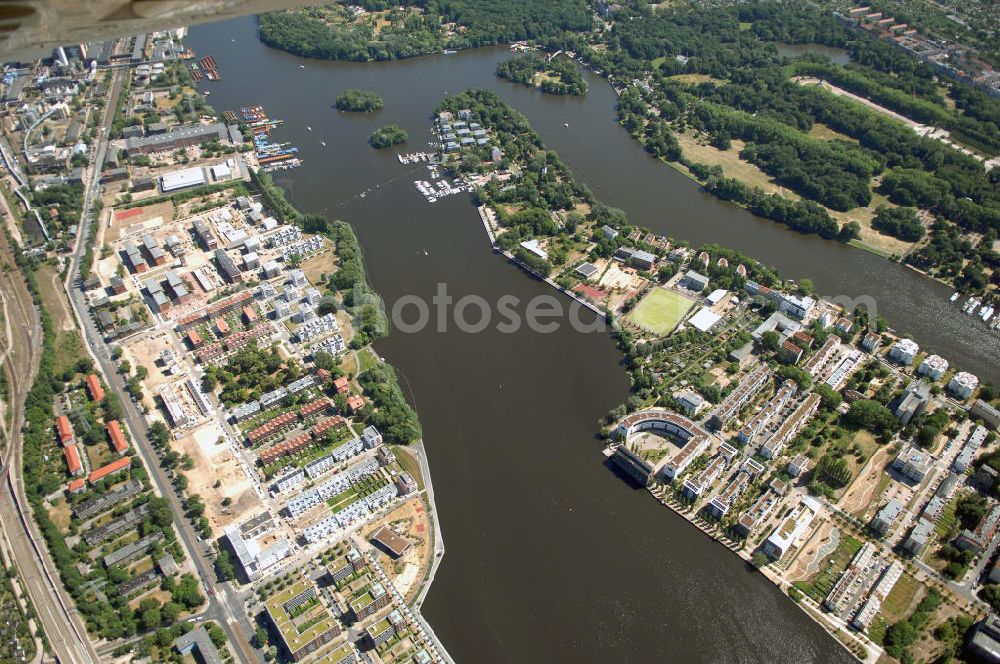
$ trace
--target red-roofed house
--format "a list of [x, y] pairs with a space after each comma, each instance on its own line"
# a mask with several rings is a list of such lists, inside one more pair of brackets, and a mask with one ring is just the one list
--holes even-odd
[[786, 340], [779, 348], [778, 355], [781, 360], [789, 364], [794, 364], [798, 363], [802, 356], [803, 350], [798, 346]]
[[68, 417], [64, 415], [56, 417], [56, 424], [57, 432], [60, 444], [65, 445], [72, 443], [73, 439], [73, 432]]
[[332, 376], [331, 372], [324, 368], [318, 368], [316, 372], [317, 377], [323, 382], [328, 382], [331, 380]]
[[124, 436], [119, 423], [117, 420], [112, 420], [107, 423], [107, 429], [113, 448], [119, 455], [123, 455], [128, 449], [128, 444]]
[[71, 443], [64, 447], [64, 454], [67, 463], [68, 471], [71, 475], [76, 476], [82, 474], [83, 470], [78, 451], [75, 444]]
[[231, 331], [229, 326], [225, 319], [220, 317], [215, 320], [215, 326], [218, 332], [222, 336], [227, 336]]
[[105, 396], [104, 391], [99, 379], [96, 374], [88, 374], [86, 381], [86, 385], [92, 400], [98, 402], [103, 400]]
[[188, 330], [188, 341], [192, 348], [197, 348], [201, 346], [203, 341], [199, 333], [194, 329]]
[[244, 317], [248, 324], [253, 324], [259, 318], [251, 305], [245, 305], [242, 309]]
[[67, 490], [71, 493], [79, 493], [83, 491], [85, 487], [85, 480], [82, 478], [77, 478], [70, 481], [67, 486]]
[[125, 456], [108, 464], [95, 471], [91, 472], [88, 479], [92, 484], [108, 476], [127, 468], [131, 465], [131, 456]]
[[348, 386], [349, 382], [347, 376], [342, 376], [337, 378], [333, 382], [334, 386], [338, 394], [344, 394], [348, 392]]
[[352, 414], [354, 414], [361, 410], [365, 405], [365, 401], [361, 396], [357, 395], [351, 395], [347, 401], [348, 408]]

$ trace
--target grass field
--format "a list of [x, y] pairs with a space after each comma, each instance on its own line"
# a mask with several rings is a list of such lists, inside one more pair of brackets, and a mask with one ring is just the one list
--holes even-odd
[[637, 325], [658, 335], [664, 335], [672, 330], [693, 306], [693, 301], [677, 293], [661, 288], [653, 288], [639, 303], [629, 315], [629, 319]]
[[370, 348], [365, 348], [357, 352], [360, 366], [358, 368], [358, 374], [363, 373], [374, 366], [378, 364], [378, 359]]
[[718, 79], [708, 75], [700, 74], [678, 74], [667, 77], [671, 80], [677, 81], [686, 85], [696, 86], [702, 83], [709, 82], [720, 84], [724, 84], [726, 81], [722, 79]]
[[862, 545], [861, 541], [851, 536], [846, 536], [841, 539], [836, 550], [823, 561], [821, 569], [807, 581], [800, 581], [793, 584], [816, 601], [821, 601], [830, 590]]
[[[735, 139], [729, 150], [724, 151], [700, 142], [690, 133], [674, 133], [686, 159], [712, 166], [717, 165], [721, 167], [725, 176], [737, 179], [746, 184], [772, 194], [777, 193], [790, 200], [800, 200], [800, 196], [789, 189], [781, 187], [757, 166], [740, 158], [739, 154], [745, 144]], [[904, 255], [913, 248], [913, 244], [875, 231], [871, 226], [876, 207], [882, 204], [889, 204], [888, 200], [880, 194], [873, 192], [871, 205], [844, 212], [826, 209], [841, 224], [856, 220], [861, 226], [861, 242], [883, 256]], [[836, 133], [818, 124], [814, 128], [815, 135], [826, 140], [833, 138]]]
[[393, 446], [392, 449], [401, 468], [405, 471], [410, 474], [412, 478], [416, 481], [420, 490], [424, 488], [423, 478], [420, 469], [419, 462], [411, 454], [407, 449], [400, 446]]
[[47, 311], [51, 314], [56, 331], [56, 345], [57, 349], [55, 373], [60, 376], [66, 369], [74, 367], [79, 360], [88, 357], [85, 350], [68, 301], [62, 287], [59, 275], [55, 268], [47, 264], [41, 264], [35, 272], [41, 296]]
[[911, 612], [911, 608], [926, 593], [920, 592], [923, 588], [922, 584], [910, 574], [903, 574], [893, 588], [881, 606], [881, 612], [887, 623], [891, 624], [907, 617]]
[[839, 140], [852, 143], [857, 144], [857, 140], [845, 134], [839, 132], [822, 123], [816, 122], [808, 133], [812, 137], [822, 140]]

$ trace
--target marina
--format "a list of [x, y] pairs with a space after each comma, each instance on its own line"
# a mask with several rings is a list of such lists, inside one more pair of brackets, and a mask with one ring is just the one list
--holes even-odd
[[949, 299], [950, 303], [960, 306], [962, 312], [968, 315], [977, 317], [987, 326], [989, 330], [996, 331], [1000, 330], [1000, 316], [996, 316], [997, 310], [997, 306], [991, 302], [978, 297], [972, 297], [963, 302], [960, 301], [962, 294], [956, 291]]
[[198, 63], [190, 62], [188, 66], [192, 79], [196, 82], [200, 82], [204, 80], [214, 81], [218, 81], [222, 78], [216, 61], [213, 56], [207, 56], [200, 59]]
[[403, 164], [408, 164], [424, 162], [430, 162], [432, 155], [431, 153], [427, 153], [415, 152], [417, 153], [403, 154], [401, 153], [397, 155], [398, 160]]
[[439, 199], [444, 197], [472, 191], [473, 189], [472, 185], [456, 181], [449, 181], [439, 176], [435, 167], [431, 167], [432, 171], [432, 181], [422, 180], [415, 180], [414, 184], [417, 189], [425, 198], [428, 202], [433, 203]]
[[270, 132], [283, 124], [283, 120], [269, 118], [262, 106], [241, 107], [238, 120], [251, 131], [257, 161], [265, 172], [271, 172], [293, 168], [300, 166], [302, 161], [298, 154], [298, 149], [289, 142], [275, 143], [271, 142]]

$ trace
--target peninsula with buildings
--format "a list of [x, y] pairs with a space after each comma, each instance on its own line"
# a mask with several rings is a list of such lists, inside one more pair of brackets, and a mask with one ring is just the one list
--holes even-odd
[[[419, 610], [443, 551], [419, 422], [396, 382], [394, 370], [370, 346], [389, 329], [366, 278], [360, 247], [349, 224], [296, 211], [267, 173], [301, 164], [294, 149], [268, 139], [282, 124], [257, 105], [216, 114], [193, 84], [222, 77], [221, 65], [184, 47], [182, 29], [57, 50], [54, 59], [6, 66], [3, 92], [6, 108], [2, 145], [8, 254], [21, 266], [41, 317], [40, 361], [32, 386], [5, 373], [8, 392], [29, 389], [22, 463], [10, 470], [24, 479], [27, 503], [55, 564], [51, 591], [61, 605], [38, 616], [67, 615], [34, 625], [36, 639], [47, 633], [61, 661], [172, 661], [195, 652], [200, 662], [289, 660], [314, 664], [451, 662]], [[56, 642], [57, 630], [71, 627], [74, 635]]]
[[[443, 166], [475, 192], [485, 230], [496, 251], [588, 308], [606, 315], [627, 358], [632, 388], [627, 401], [606, 417], [606, 464], [625, 480], [647, 488], [656, 499], [761, 571], [861, 660], [930, 661], [967, 652], [990, 658], [1000, 640], [995, 610], [1000, 608], [1000, 501], [998, 497], [1000, 394], [973, 375], [895, 332], [861, 306], [849, 312], [814, 295], [807, 279], [794, 283], [741, 253], [714, 244], [695, 248], [632, 226], [621, 211], [605, 207], [580, 185], [554, 152], [545, 149], [525, 118], [487, 91], [468, 91], [443, 100], [434, 122]], [[461, 130], [471, 134], [465, 145], [449, 138]]]

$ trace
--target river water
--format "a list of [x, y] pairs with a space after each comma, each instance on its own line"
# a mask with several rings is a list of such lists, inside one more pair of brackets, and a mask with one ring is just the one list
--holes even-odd
[[[628, 385], [609, 334], [572, 332], [565, 324], [556, 333], [460, 333], [452, 323], [446, 331], [395, 332], [377, 347], [399, 370], [422, 419], [447, 552], [422, 610], [450, 651], [460, 662], [847, 662], [850, 657], [781, 593], [737, 558], [602, 466], [596, 433], [599, 417], [625, 398]], [[591, 77], [591, 91], [583, 98], [554, 98], [496, 79], [492, 71], [506, 49], [489, 49], [389, 63], [359, 64], [306, 61], [258, 43], [252, 18], [193, 28], [188, 42], [200, 56], [214, 55], [224, 80], [202, 86], [218, 111], [259, 104], [286, 123], [273, 137], [299, 146], [305, 166], [276, 176], [299, 207], [352, 222], [364, 247], [371, 281], [389, 305], [410, 294], [429, 300], [443, 283], [455, 299], [476, 294], [492, 302], [507, 294], [524, 301], [553, 291], [492, 254], [474, 206], [462, 195], [427, 204], [411, 182], [427, 178], [425, 168], [399, 164], [393, 151], [375, 151], [366, 145], [367, 134], [383, 124], [398, 123], [410, 133], [409, 150], [422, 149], [429, 138], [430, 115], [443, 96], [471, 87], [490, 88], [527, 115], [548, 146], [555, 149], [600, 198], [627, 211], [635, 222], [692, 242], [714, 241], [737, 247], [795, 277], [811, 277], [822, 294], [874, 295], [879, 313], [960, 363], [994, 375], [996, 344], [965, 321], [952, 320], [947, 288], [864, 252], [794, 233], [706, 196], [695, 184], [646, 156], [614, 122], [614, 95], [602, 80]], [[332, 107], [336, 94], [349, 87], [375, 90], [387, 104], [377, 116], [338, 114]]]

